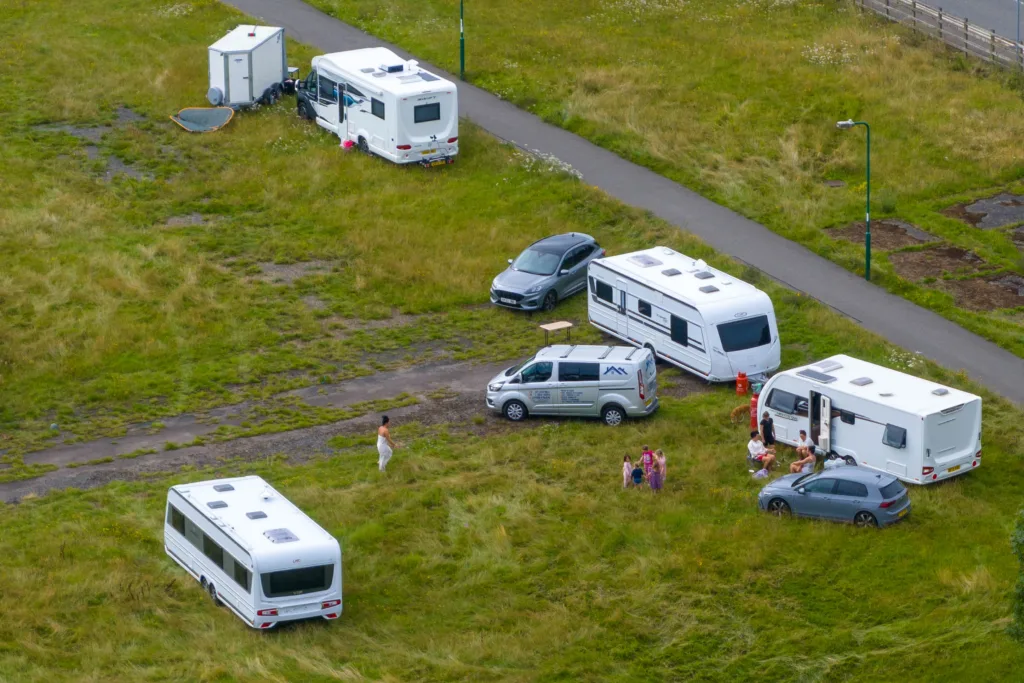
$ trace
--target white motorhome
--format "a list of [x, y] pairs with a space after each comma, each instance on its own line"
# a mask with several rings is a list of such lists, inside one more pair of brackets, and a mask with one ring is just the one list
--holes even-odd
[[889, 473], [906, 482], [925, 484], [960, 475], [981, 465], [982, 401], [978, 396], [845, 355], [837, 355], [819, 362], [778, 373], [763, 386], [758, 403], [758, 415], [768, 412], [772, 417], [777, 441], [795, 446], [801, 430], [805, 430], [822, 452], [839, 456], [853, 464]]
[[285, 88], [285, 82], [288, 78], [284, 29], [277, 27], [243, 25], [235, 28], [209, 47], [209, 81], [208, 100], [215, 106], [225, 105], [235, 108], [252, 105], [258, 101], [268, 103], [276, 99]]
[[728, 274], [666, 247], [656, 248], [593, 260], [588, 267], [589, 288], [588, 307], [589, 321], [604, 332], [635, 345], [651, 349], [657, 357], [712, 382], [734, 381], [740, 371], [752, 376], [767, 373], [779, 368], [781, 347], [772, 301], [763, 291]]
[[165, 520], [165, 550], [170, 557], [192, 575], [210, 595], [216, 605], [225, 604], [250, 627], [267, 630], [280, 622], [319, 617], [329, 620], [338, 618], [342, 611], [342, 575], [340, 546], [335, 539], [260, 477], [248, 476], [172, 486], [168, 492]]
[[350, 141], [363, 151], [375, 154], [400, 164], [415, 163], [431, 166], [452, 163], [458, 152], [458, 101], [456, 85], [419, 67], [415, 61], [405, 61], [388, 49], [377, 47], [327, 54], [312, 58], [312, 72], [299, 84], [298, 113], [337, 135], [344, 141]]

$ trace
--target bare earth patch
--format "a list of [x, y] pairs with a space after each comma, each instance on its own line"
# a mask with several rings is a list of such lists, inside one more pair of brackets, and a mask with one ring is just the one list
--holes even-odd
[[259, 262], [260, 273], [252, 276], [254, 279], [273, 284], [291, 285], [298, 279], [312, 275], [326, 274], [330, 272], [332, 264], [328, 261], [316, 260], [311, 261], [283, 264], [268, 262]]
[[[884, 219], [872, 222], [872, 247], [882, 250], [893, 250], [938, 240], [934, 236], [921, 230], [912, 224], [895, 219]], [[829, 231], [833, 238], [860, 244], [864, 244], [865, 222], [857, 222], [845, 227]]]
[[889, 259], [898, 275], [908, 280], [919, 281], [928, 277], [940, 278], [944, 273], [964, 275], [977, 272], [987, 264], [984, 260], [972, 253], [955, 247], [941, 246], [935, 248], [890, 254]]
[[98, 146], [104, 136], [112, 131], [115, 127], [119, 128], [132, 123], [143, 121], [145, 117], [124, 106], [119, 106], [115, 111], [115, 125], [85, 126], [78, 126], [70, 124], [48, 124], [33, 126], [36, 130], [47, 132], [58, 132], [65, 133], [88, 143], [84, 149], [88, 160], [104, 160], [103, 178], [108, 183], [116, 177], [122, 175], [137, 179], [152, 179], [152, 175], [140, 170], [131, 164], [127, 163], [115, 155], [104, 155]]
[[940, 287], [954, 296], [957, 305], [968, 310], [983, 311], [1011, 308], [1024, 307], [1024, 277], [1016, 275], [1003, 275], [984, 278], [942, 281]]
[[962, 204], [955, 205], [942, 211], [946, 215], [961, 220], [981, 229], [993, 229], [1024, 222], [1024, 195], [1016, 195], [1008, 193], [1003, 193], [983, 199], [968, 205]]
[[166, 222], [164, 226], [170, 228], [188, 226], [201, 225], [205, 223], [205, 219], [203, 215], [196, 212], [184, 215], [172, 216]]
[[1017, 246], [1020, 251], [1024, 252], [1024, 227], [1019, 227], [1014, 230], [1011, 234], [1011, 238]]

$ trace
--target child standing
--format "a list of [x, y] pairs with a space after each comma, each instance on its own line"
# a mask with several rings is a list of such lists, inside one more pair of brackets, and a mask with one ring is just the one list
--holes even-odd
[[638, 462], [633, 468], [631, 475], [632, 477], [633, 486], [638, 488], [642, 486], [644, 481], [644, 471]]
[[654, 453], [645, 445], [642, 452], [641, 461], [644, 471], [645, 477], [649, 479], [653, 468], [654, 460]]
[[622, 471], [623, 477], [623, 489], [628, 488], [631, 480], [633, 467], [630, 456], [628, 454], [624, 455]]

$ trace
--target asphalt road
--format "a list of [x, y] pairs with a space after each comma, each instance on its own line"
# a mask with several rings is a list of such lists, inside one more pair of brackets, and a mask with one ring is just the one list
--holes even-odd
[[[962, 369], [977, 382], [1019, 404], [1024, 404], [1024, 360], [934, 313], [891, 294], [802, 247], [652, 171], [632, 163], [565, 130], [549, 124], [483, 90], [467, 84], [459, 84], [460, 114], [496, 136], [525, 148], [551, 154], [581, 172], [585, 181], [626, 203], [649, 210], [661, 218], [703, 239], [715, 248], [753, 266], [792, 289], [808, 294], [899, 346], [921, 354], [952, 370]], [[383, 45], [408, 59], [410, 54], [325, 14], [298, 0], [223, 0], [270, 25], [283, 26], [289, 36], [328, 52]], [[455, 81], [454, 77], [422, 61], [421, 66]], [[303, 73], [309, 65], [298, 65]]]
[[996, 34], [1011, 40], [1017, 40], [1017, 0], [929, 0], [928, 4], [961, 18], [967, 18], [971, 24], [990, 30], [994, 30]]

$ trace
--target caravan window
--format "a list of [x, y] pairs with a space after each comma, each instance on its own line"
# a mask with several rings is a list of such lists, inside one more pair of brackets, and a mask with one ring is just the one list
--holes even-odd
[[371, 111], [373, 115], [383, 120], [385, 119], [385, 106], [383, 102], [374, 98], [371, 98]]
[[612, 286], [598, 280], [596, 280], [596, 294], [598, 298], [611, 303], [613, 302], [613, 290]]
[[172, 505], [168, 505], [167, 523], [171, 526], [181, 535], [185, 537], [185, 517], [179, 510]]
[[270, 598], [284, 597], [319, 592], [326, 590], [332, 585], [334, 569], [334, 564], [323, 565], [273, 572], [261, 574], [261, 583], [265, 597]]
[[767, 406], [772, 409], [786, 414], [804, 416], [808, 416], [808, 402], [806, 398], [778, 389], [773, 389], [769, 396]]
[[684, 346], [688, 346], [688, 325], [686, 320], [679, 318], [675, 316], [671, 316], [671, 340], [676, 343]]
[[746, 319], [717, 325], [724, 352], [730, 352], [740, 351], [771, 344], [771, 335], [769, 322], [766, 314]]
[[438, 121], [441, 119], [440, 108], [440, 103], [433, 103], [431, 104], [419, 105], [414, 108], [414, 123], [420, 123]]
[[325, 103], [336, 103], [338, 100], [338, 87], [337, 83], [321, 74], [319, 76], [319, 101]]
[[901, 449], [906, 447], [906, 429], [891, 424], [887, 424], [882, 439], [883, 443], [891, 447]]
[[224, 561], [224, 551], [215, 541], [205, 534], [203, 536], [203, 552], [213, 563], [220, 567], [223, 567]]
[[642, 300], [638, 300], [637, 304], [639, 313], [649, 318], [651, 317], [652, 313], [651, 304], [647, 302]]

